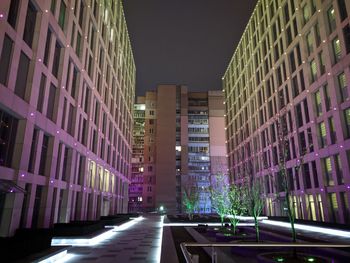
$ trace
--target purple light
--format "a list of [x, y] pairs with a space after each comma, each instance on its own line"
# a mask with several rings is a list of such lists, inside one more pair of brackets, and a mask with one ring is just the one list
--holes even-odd
[[3, 18], [5, 16], [2, 14], [0, 14], [0, 18]]
[[53, 180], [51, 180], [50, 182], [52, 185], [53, 181]]
[[86, 190], [85, 186], [84, 188], [84, 192]]
[[13, 189], [12, 190], [11, 188], [10, 193], [13, 193]]
[[26, 174], [21, 174], [21, 177], [24, 177], [25, 175]]
[[350, 185], [349, 186], [348, 184], [347, 189], [350, 189]]
[[33, 118], [34, 114], [33, 111], [31, 114], [30, 112], [30, 116], [32, 116]]
[[322, 193], [324, 190], [323, 188], [320, 189]]
[[59, 131], [56, 131], [57, 134], [59, 134]]

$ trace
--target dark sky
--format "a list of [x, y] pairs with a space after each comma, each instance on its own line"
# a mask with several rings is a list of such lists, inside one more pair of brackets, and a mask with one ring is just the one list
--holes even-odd
[[155, 89], [157, 85], [162, 83], [187, 85], [191, 91], [201, 91], [213, 89], [221, 89], [221, 79], [245, 28], [249, 18], [258, 0], [123, 0], [126, 19], [135, 59], [137, 74], [136, 95], [144, 95], [145, 91]]

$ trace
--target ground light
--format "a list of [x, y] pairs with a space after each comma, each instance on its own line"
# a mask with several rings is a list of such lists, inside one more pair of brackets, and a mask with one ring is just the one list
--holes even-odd
[[[338, 230], [327, 228], [321, 227], [311, 226], [300, 224], [295, 224], [295, 229], [303, 230], [331, 235], [345, 237], [350, 238], [350, 232], [348, 231]], [[269, 225], [280, 226], [280, 227], [291, 228], [291, 227], [290, 223], [278, 221], [270, 220], [263, 220], [261, 223]]]
[[283, 257], [279, 257], [275, 259], [277, 262], [284, 262], [284, 258]]
[[69, 245], [74, 246], [91, 246], [96, 245], [105, 240], [110, 238], [115, 235], [118, 231], [122, 231], [127, 229], [140, 221], [144, 219], [142, 216], [135, 218], [130, 221], [119, 226], [106, 226], [106, 228], [110, 228], [111, 229], [99, 235], [92, 238], [62, 238], [56, 237], [52, 238], [51, 245], [52, 246], [65, 246]]
[[315, 258], [311, 257], [308, 257], [307, 260], [309, 262], [315, 262]]

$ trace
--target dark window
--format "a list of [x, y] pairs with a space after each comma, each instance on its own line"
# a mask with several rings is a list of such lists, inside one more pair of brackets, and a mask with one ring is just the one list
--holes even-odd
[[61, 180], [64, 181], [66, 181], [67, 177], [67, 173], [69, 172], [68, 167], [69, 169], [68, 165], [68, 161], [69, 149], [68, 147], [65, 147], [63, 161], [62, 172], [62, 176]]
[[66, 6], [63, 0], [61, 1], [60, 10], [59, 16], [58, 23], [62, 30], [64, 30], [65, 21], [66, 11]]
[[0, 63], [1, 67], [0, 74], [0, 83], [6, 86], [7, 86], [9, 71], [11, 60], [12, 53], [13, 49], [13, 41], [9, 38], [7, 34], [5, 34], [2, 51], [1, 54]]
[[52, 69], [52, 73], [57, 79], [58, 75], [60, 61], [61, 51], [61, 46], [57, 40], [56, 42], [54, 55]]
[[45, 171], [47, 156], [48, 152], [49, 136], [45, 135], [44, 134], [43, 139], [41, 151], [40, 163], [39, 168], [39, 174], [41, 175], [45, 175]]
[[341, 21], [345, 20], [347, 17], [348, 16], [346, 7], [345, 0], [338, 0], [338, 4], [339, 10]]
[[50, 29], [49, 27], [47, 34], [45, 48], [44, 59], [44, 63], [47, 67], [48, 64], [48, 61], [50, 52], [51, 38], [52, 34]]
[[32, 3], [31, 0], [28, 4], [26, 19], [23, 37], [23, 39], [27, 44], [30, 47], [32, 47], [33, 38], [35, 29], [36, 19], [37, 11], [35, 7]]
[[54, 109], [56, 93], [56, 88], [52, 83], [50, 86], [49, 93], [47, 109], [46, 115], [50, 120], [54, 121], [53, 116], [54, 118]]
[[8, 19], [7, 20], [10, 25], [14, 28], [16, 27], [17, 18], [18, 14], [18, 12], [20, 0], [13, 0], [9, 1], [11, 2], [8, 15]]
[[30, 59], [22, 52], [21, 52], [19, 64], [17, 74], [17, 76], [15, 88], [15, 94], [22, 98], [23, 99], [25, 98], [25, 94], [27, 82], [28, 73], [29, 69]]
[[343, 28], [343, 32], [345, 43], [346, 53], [350, 53], [350, 28], [349, 24], [347, 25]]
[[11, 167], [13, 154], [13, 150], [15, 146], [15, 140], [17, 132], [17, 128], [18, 120], [14, 118], [8, 114], [0, 110], [0, 165], [2, 166]]
[[46, 77], [43, 73], [41, 76], [40, 86], [39, 90], [37, 106], [37, 110], [42, 113], [43, 109], [43, 105], [45, 94], [46, 78]]
[[51, 0], [51, 4], [50, 9], [53, 15], [54, 13], [55, 15], [56, 4], [56, 0]]
[[37, 129], [34, 129], [33, 134], [31, 147], [30, 154], [28, 170], [29, 172], [34, 173], [35, 164], [37, 149], [38, 135], [39, 133]]

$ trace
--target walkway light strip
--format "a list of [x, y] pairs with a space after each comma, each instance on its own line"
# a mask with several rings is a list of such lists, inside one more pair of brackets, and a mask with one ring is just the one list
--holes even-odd
[[63, 250], [49, 257], [42, 260], [39, 259], [38, 263], [51, 263], [55, 262], [56, 263], [61, 262], [65, 262], [74, 257], [76, 255], [72, 254], [67, 254], [67, 250]]
[[109, 226], [106, 228], [111, 228], [111, 229], [103, 233], [92, 238], [62, 238], [56, 237], [52, 238], [51, 245], [52, 246], [65, 246], [69, 245], [74, 246], [91, 246], [96, 245], [105, 240], [110, 238], [116, 234], [117, 232], [125, 230], [144, 219], [142, 216], [141, 216], [119, 226], [112, 226], [114, 227]]
[[[163, 226], [185, 226], [183, 227], [198, 226], [200, 223], [200, 225], [217, 226], [221, 226], [221, 223], [211, 223], [202, 222], [198, 223], [164, 223]], [[254, 223], [238, 223], [238, 226], [254, 226]]]
[[[295, 224], [295, 229], [304, 230], [314, 232], [331, 235], [337, 236], [350, 238], [350, 232], [348, 231], [338, 230], [327, 228], [322, 227], [312, 226], [301, 224]], [[262, 223], [264, 224], [278, 226], [286, 228], [291, 228], [291, 227], [290, 223], [286, 222], [277, 221], [271, 220], [263, 220]]]
[[159, 235], [159, 240], [158, 247], [156, 249], [156, 261], [160, 263], [161, 261], [161, 257], [162, 241], [163, 233], [164, 219], [164, 215], [161, 216], [161, 221], [159, 223], [160, 228]]

